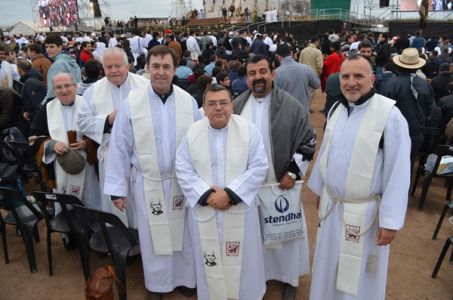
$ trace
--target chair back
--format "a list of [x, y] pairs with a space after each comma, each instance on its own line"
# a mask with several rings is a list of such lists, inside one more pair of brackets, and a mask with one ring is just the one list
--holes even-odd
[[[19, 226], [24, 226], [25, 224], [22, 220], [26, 219], [29, 221], [37, 221], [42, 220], [43, 216], [40, 211], [22, 196], [18, 188], [14, 186], [8, 185], [0, 186], [0, 192], [3, 192], [4, 196], [4, 201], [3, 206], [6, 210], [10, 210], [16, 221]], [[17, 199], [22, 205], [18, 206], [13, 199]]]
[[428, 155], [428, 154], [433, 152], [435, 146], [437, 146], [441, 141], [442, 133], [440, 128], [434, 127], [425, 127], [423, 131], [423, 135], [424, 139], [419, 151], [419, 153], [423, 155], [423, 154]]
[[436, 156], [437, 155], [436, 161], [434, 165], [432, 173], [435, 174], [436, 174], [440, 164], [443, 157], [444, 156], [448, 155], [453, 156], [453, 146], [445, 145], [438, 145], [434, 147], [433, 152]]
[[80, 217], [83, 217], [84, 219], [88, 218], [94, 221], [98, 222], [101, 228], [104, 240], [109, 250], [109, 252], [114, 253], [115, 251], [109, 231], [107, 229], [109, 225], [114, 227], [119, 230], [124, 237], [128, 242], [131, 248], [132, 247], [138, 244], [136, 240], [133, 236], [129, 231], [129, 230], [117, 216], [113, 214], [93, 209], [78, 205], [73, 205], [77, 212], [81, 214]]
[[[62, 211], [64, 217], [69, 226], [70, 230], [75, 233], [80, 229], [75, 223], [73, 217], [68, 213], [72, 209], [72, 205], [79, 205], [84, 206], [84, 204], [74, 195], [55, 193], [38, 191], [34, 191], [33, 195], [37, 201], [43, 213], [44, 217], [46, 221], [46, 225], [50, 227], [50, 223], [55, 217], [55, 205], [56, 203], [60, 204]], [[51, 207], [51, 211], [47, 210]]]

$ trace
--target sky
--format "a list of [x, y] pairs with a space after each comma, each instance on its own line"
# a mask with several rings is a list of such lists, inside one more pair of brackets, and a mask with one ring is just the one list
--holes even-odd
[[[121, 19], [124, 20], [128, 20], [130, 16], [145, 17], [168, 17], [171, 13], [171, 0], [110, 0], [110, 6], [111, 18], [115, 20]], [[0, 12], [2, 12], [0, 20], [0, 26], [13, 25], [19, 21], [33, 21], [32, 8], [32, 3], [37, 2], [32, 0], [0, 0]], [[196, 8], [202, 8], [202, 0], [192, 0], [192, 5]], [[102, 0], [98, 1], [102, 6]]]

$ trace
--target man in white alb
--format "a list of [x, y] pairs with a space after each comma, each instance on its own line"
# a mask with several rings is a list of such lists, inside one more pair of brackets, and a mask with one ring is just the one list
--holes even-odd
[[[122, 103], [111, 136], [109, 155], [109, 164], [105, 181], [104, 192], [112, 197], [112, 202], [120, 211], [132, 204], [135, 210], [139, 234], [146, 288], [149, 292], [148, 299], [161, 299], [163, 293], [171, 292], [176, 288], [186, 295], [193, 295], [196, 282], [192, 248], [188, 230], [185, 199], [176, 180], [174, 163], [176, 150], [182, 138], [193, 122], [201, 118], [196, 101], [187, 93], [172, 83], [177, 63], [176, 55], [170, 47], [160, 45], [152, 48], [148, 54], [147, 61], [151, 81], [143, 88], [131, 91], [127, 100]], [[128, 182], [132, 180], [133, 199], [128, 198]]]
[[110, 135], [120, 104], [125, 101], [131, 90], [146, 86], [149, 81], [145, 78], [128, 72], [128, 61], [126, 53], [121, 48], [107, 48], [104, 53], [103, 62], [104, 71], [106, 76], [92, 85], [83, 93], [84, 100], [79, 109], [78, 126], [83, 134], [96, 142], [99, 146], [97, 155], [98, 159], [99, 177], [101, 186], [100, 195], [102, 203], [102, 211], [113, 212], [119, 216], [125, 224], [136, 229], [136, 226], [133, 215], [133, 209], [127, 210], [127, 215], [116, 210], [112, 210], [112, 204], [109, 196], [103, 194], [103, 188], [105, 176], [105, 171], [108, 165], [108, 154]]
[[375, 93], [373, 89], [374, 76], [371, 65], [367, 59], [357, 55], [353, 55], [346, 59], [340, 70], [340, 79], [342, 98], [334, 105], [329, 113], [322, 145], [308, 183], [311, 190], [320, 197], [319, 210], [320, 219], [310, 293], [310, 299], [353, 299], [382, 300], [386, 298], [386, 286], [389, 245], [403, 225], [406, 211], [410, 178], [410, 155], [411, 143], [406, 120], [395, 105], [395, 101]]
[[207, 117], [193, 125], [183, 139], [177, 153], [176, 166], [178, 180], [189, 204], [190, 233], [194, 249], [197, 278], [197, 293], [200, 300], [216, 300], [239, 299], [259, 300], [263, 297], [266, 289], [256, 194], [259, 190], [267, 174], [267, 157], [260, 133], [256, 127], [240, 116], [232, 114], [233, 108], [232, 98], [228, 90], [222, 85], [215, 84], [207, 88], [204, 95], [203, 108]]

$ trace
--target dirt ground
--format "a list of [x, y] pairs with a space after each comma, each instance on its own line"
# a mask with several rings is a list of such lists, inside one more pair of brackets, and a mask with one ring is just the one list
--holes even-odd
[[[447, 237], [453, 236], [453, 226], [445, 219], [437, 240], [430, 239], [445, 201], [446, 190], [443, 185], [443, 181], [434, 180], [429, 191], [424, 211], [419, 211], [416, 207], [420, 193], [421, 182], [414, 198], [410, 198], [406, 220], [405, 228], [400, 231], [391, 247], [387, 289], [387, 300], [402, 299], [433, 300], [453, 299], [453, 266], [445, 259], [436, 280], [430, 277], [435, 263]], [[0, 249], [0, 300], [23, 300], [27, 299], [42, 300], [84, 300], [84, 281], [80, 263], [79, 255], [77, 250], [66, 251], [58, 235], [54, 233], [52, 242], [54, 275], [49, 278], [47, 264], [45, 223], [41, 222], [40, 227], [41, 241], [35, 245], [37, 260], [38, 272], [33, 274], [29, 272], [24, 246], [20, 237], [15, 236], [14, 228], [7, 226], [7, 238], [9, 247], [10, 263], [4, 265], [4, 254]], [[141, 261], [137, 260], [129, 265], [127, 271], [127, 281], [128, 299], [133, 300], [138, 299], [142, 300], [146, 299], [146, 292], [143, 279]], [[302, 198], [306, 215], [311, 259], [313, 258], [317, 214], [315, 206], [314, 195], [304, 186], [302, 193]], [[315, 113], [311, 114], [313, 124], [316, 129], [319, 147], [322, 137], [322, 127], [325, 120], [323, 114], [318, 112], [324, 106], [324, 97], [317, 93], [313, 106]], [[297, 296], [297, 300], [308, 299], [310, 276], [301, 276]], [[282, 288], [277, 282], [270, 282], [267, 293], [264, 299], [268, 300], [281, 299]], [[91, 264], [92, 270], [100, 266], [110, 264], [110, 258], [101, 258], [92, 253], [91, 258]], [[164, 300], [192, 299], [197, 297], [186, 298], [177, 292], [165, 295]]]

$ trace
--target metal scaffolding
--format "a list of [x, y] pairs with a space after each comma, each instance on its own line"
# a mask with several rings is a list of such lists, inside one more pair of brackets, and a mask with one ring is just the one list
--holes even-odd
[[192, 8], [192, 5], [191, 0], [171, 0], [171, 17], [178, 19], [180, 19], [184, 17], [187, 17]]

